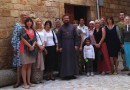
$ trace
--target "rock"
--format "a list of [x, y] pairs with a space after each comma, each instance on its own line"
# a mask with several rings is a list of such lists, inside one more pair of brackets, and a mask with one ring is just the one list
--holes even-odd
[[16, 83], [16, 72], [15, 72], [11, 69], [7, 69], [9, 70], [0, 70], [0, 87], [1, 87], [14, 84]]

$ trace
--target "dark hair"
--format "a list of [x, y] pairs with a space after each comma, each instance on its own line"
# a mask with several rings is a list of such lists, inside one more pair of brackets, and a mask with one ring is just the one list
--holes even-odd
[[90, 37], [89, 37], [85, 39], [85, 43], [88, 39], [91, 43]]
[[63, 22], [63, 18], [66, 16], [70, 17], [70, 16], [66, 14], [62, 16], [62, 20]]
[[51, 29], [52, 27], [52, 22], [49, 20], [47, 20], [44, 25], [44, 28], [48, 23]]
[[120, 11], [120, 13], [124, 13], [125, 15], [125, 12], [124, 11]]
[[86, 41], [89, 40], [91, 44], [91, 42], [90, 37], [89, 37], [85, 39], [83, 43], [83, 47], [84, 46], [86, 45]]
[[80, 18], [79, 21], [82, 20], [84, 21], [84, 18]]
[[113, 22], [111, 23], [114, 24], [114, 20], [113, 17], [107, 17], [106, 20], [107, 24], [108, 24], [107, 20], [109, 19]]
[[27, 22], [30, 22], [28, 21], [32, 22], [32, 24], [30, 28], [33, 29], [33, 24], [34, 26], [33, 20], [29, 17], [27, 17], [24, 23], [25, 24], [25, 28], [27, 28], [28, 30]]

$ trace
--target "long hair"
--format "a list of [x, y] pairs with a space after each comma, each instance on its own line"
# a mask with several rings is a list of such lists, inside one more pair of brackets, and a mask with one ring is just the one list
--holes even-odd
[[107, 17], [106, 20], [107, 24], [109, 23], [107, 21], [108, 19], [112, 21], [112, 24], [114, 24], [114, 20], [113, 17]]
[[33, 24], [34, 26], [33, 20], [29, 17], [27, 17], [24, 24], [25, 24], [25, 28], [27, 28], [28, 30], [27, 22], [30, 22], [28, 21], [32, 22], [32, 24], [30, 28], [33, 29]]

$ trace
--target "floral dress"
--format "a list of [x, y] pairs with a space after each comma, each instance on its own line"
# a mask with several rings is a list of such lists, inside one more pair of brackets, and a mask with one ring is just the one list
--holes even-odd
[[11, 43], [13, 47], [16, 51], [14, 54], [13, 61], [13, 67], [16, 68], [21, 66], [20, 53], [20, 33], [22, 29], [23, 28], [24, 28], [20, 23], [16, 23], [14, 27], [12, 38]]

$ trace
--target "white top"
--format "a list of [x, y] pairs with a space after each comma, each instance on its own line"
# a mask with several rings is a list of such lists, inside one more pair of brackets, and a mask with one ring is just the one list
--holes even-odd
[[89, 32], [88, 27], [84, 25], [82, 26], [81, 27], [80, 25], [76, 28], [82, 31], [83, 35], [83, 40], [84, 40], [89, 37]]
[[95, 54], [94, 49], [92, 45], [86, 46], [88, 45], [85, 45], [83, 51], [83, 53], [84, 59], [88, 58], [95, 59]]
[[[39, 45], [43, 45], [44, 47], [45, 43], [43, 42], [47, 41], [46, 33], [45, 30], [41, 30], [43, 31], [36, 31], [37, 42]], [[41, 38], [41, 39], [40, 40], [40, 38]]]
[[54, 32], [54, 36], [56, 44], [58, 43], [57, 37], [54, 31], [53, 32], [52, 34], [52, 30], [48, 31], [50, 32], [45, 31], [46, 33], [47, 39], [46, 46], [54, 46], [55, 44], [53, 38], [53, 34]]
[[94, 40], [94, 35], [93, 34], [94, 30], [90, 30], [89, 28], [89, 35], [91, 42], [92, 45], [95, 45], [96, 43], [95, 38]]

